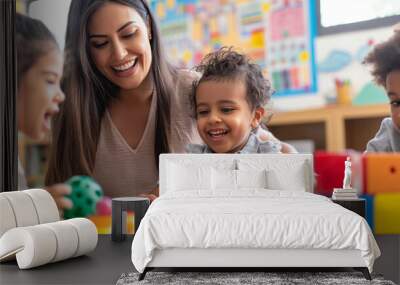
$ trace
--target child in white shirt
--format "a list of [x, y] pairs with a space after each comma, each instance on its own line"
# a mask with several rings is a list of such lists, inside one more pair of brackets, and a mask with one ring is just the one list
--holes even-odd
[[391, 113], [391, 117], [384, 118], [382, 122], [379, 130], [375, 137], [368, 142], [366, 152], [400, 152], [400, 31], [395, 31], [394, 35], [386, 41], [379, 44], [368, 54], [363, 63], [370, 64], [373, 66], [372, 74], [376, 82], [385, 88], [390, 101]]

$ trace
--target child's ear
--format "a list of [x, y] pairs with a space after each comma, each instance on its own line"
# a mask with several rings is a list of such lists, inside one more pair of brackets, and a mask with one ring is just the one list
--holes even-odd
[[254, 116], [252, 120], [251, 125], [253, 129], [258, 127], [264, 115], [265, 111], [263, 107], [258, 107], [254, 112]]

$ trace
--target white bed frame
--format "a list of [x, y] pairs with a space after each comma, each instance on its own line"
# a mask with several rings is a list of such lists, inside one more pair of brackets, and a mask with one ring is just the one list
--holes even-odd
[[[364, 260], [362, 259], [360, 250], [339, 250], [317, 249], [242, 249], [234, 248], [218, 249], [212, 248], [208, 249], [178, 248], [158, 250], [157, 248], [151, 261], [140, 275], [138, 280], [142, 280], [147, 272], [156, 268], [186, 268], [191, 267], [216, 268], [220, 267], [225, 268], [236, 268], [240, 271], [246, 271], [245, 268], [302, 268], [306, 267], [311, 268], [336, 268], [351, 267], [362, 272], [367, 280], [371, 280], [371, 276]], [[276, 159], [276, 158], [288, 160], [288, 162], [295, 160], [303, 160], [306, 164], [306, 174], [309, 178], [305, 180], [308, 184], [306, 188], [308, 192], [313, 192], [313, 158], [311, 154], [293, 154], [289, 155], [273, 154], [261, 154], [256, 156], [261, 158]], [[160, 196], [166, 191], [163, 186], [168, 178], [166, 174], [166, 170], [168, 160], [182, 159], [184, 154], [164, 154], [160, 156]], [[203, 159], [208, 156], [214, 160], [217, 159], [215, 155], [202, 154], [198, 155], [191, 154], [191, 159]], [[252, 155], [245, 155], [225, 154], [218, 157], [223, 158], [247, 158]]]
[[236, 248], [226, 249], [217, 249], [213, 248], [207, 249], [192, 249], [175, 248], [171, 249], [156, 250], [152, 260], [147, 267], [241, 267], [239, 268], [248, 267], [364, 267], [366, 266], [359, 250], [343, 250], [299, 249], [240, 249]]

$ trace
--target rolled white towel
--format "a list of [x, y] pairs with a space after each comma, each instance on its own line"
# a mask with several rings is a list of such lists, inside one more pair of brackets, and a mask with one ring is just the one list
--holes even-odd
[[15, 228], [17, 225], [15, 216], [9, 200], [4, 197], [0, 195], [0, 237], [6, 232], [10, 229]]
[[97, 229], [94, 223], [88, 219], [84, 218], [76, 218], [63, 221], [69, 223], [74, 227], [78, 234], [78, 246], [76, 251], [73, 257], [76, 257], [87, 253], [95, 249], [98, 241], [98, 236]]
[[34, 205], [33, 201], [28, 194], [24, 193], [24, 191], [14, 191], [12, 192], [4, 192], [0, 193], [2, 197], [6, 198], [9, 202], [15, 217], [16, 225], [18, 227], [22, 227], [36, 225], [40, 222]]
[[60, 221], [59, 213], [55, 202], [51, 195], [46, 190], [40, 189], [28, 189], [30, 190], [5, 192], [0, 193], [0, 237], [7, 231], [15, 227], [31, 226], [45, 223]]
[[0, 261], [13, 259], [16, 257], [18, 265], [20, 269], [26, 269], [42, 265], [51, 262], [55, 255], [57, 250], [57, 241], [54, 233], [49, 228], [39, 225], [34, 226], [13, 228], [6, 232], [0, 239]]
[[0, 261], [8, 260], [16, 257], [18, 265], [20, 269], [26, 269], [36, 267], [47, 263], [54, 262], [85, 254], [95, 249], [98, 239], [97, 230], [94, 224], [90, 220], [82, 218], [73, 219], [51, 223], [25, 227], [19, 227], [8, 230], [0, 239]]
[[22, 191], [22, 193], [28, 194], [31, 198], [35, 207], [37, 215], [38, 215], [39, 223], [40, 224], [55, 222], [60, 220], [59, 212], [55, 201], [48, 191], [41, 189], [30, 189]]

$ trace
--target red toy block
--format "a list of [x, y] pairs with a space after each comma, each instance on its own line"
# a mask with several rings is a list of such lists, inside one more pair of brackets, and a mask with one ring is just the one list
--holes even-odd
[[340, 154], [317, 151], [314, 155], [314, 169], [317, 181], [316, 186], [315, 193], [321, 194], [330, 197], [334, 188], [340, 188], [343, 186], [344, 170], [344, 162], [348, 156], [345, 154]]

